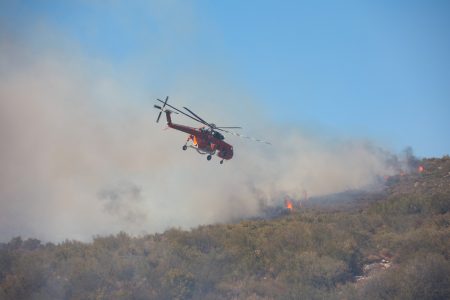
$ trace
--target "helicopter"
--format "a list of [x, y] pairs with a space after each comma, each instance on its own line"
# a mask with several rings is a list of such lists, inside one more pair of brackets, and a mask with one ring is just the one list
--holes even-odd
[[[225, 137], [221, 132], [267, 144], [271, 144], [268, 142], [246, 136], [228, 130], [231, 129], [241, 129], [241, 127], [235, 126], [217, 126], [213, 123], [207, 122], [187, 107], [183, 107], [184, 111], [181, 110], [167, 103], [169, 98], [168, 95], [164, 101], [160, 99], [155, 99], [163, 104], [162, 106], [158, 105], [154, 105], [154, 108], [160, 110], [156, 122], [158, 123], [163, 112], [165, 113], [168, 127], [177, 130], [187, 133], [188, 137], [185, 144], [182, 146], [182, 150], [186, 150], [189, 148], [195, 149], [199, 154], [206, 155], [207, 160], [210, 161], [213, 155], [217, 155], [221, 159], [219, 164], [223, 164], [224, 160], [229, 160], [233, 158], [233, 146], [224, 141]], [[172, 114], [181, 114], [203, 125], [202, 127], [197, 128], [179, 124], [172, 123]]]

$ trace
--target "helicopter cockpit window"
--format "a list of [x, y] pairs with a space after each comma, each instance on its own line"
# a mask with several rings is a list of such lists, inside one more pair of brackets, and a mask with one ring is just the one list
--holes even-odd
[[213, 134], [214, 137], [220, 140], [223, 140], [224, 138], [224, 136], [218, 132], [216, 130]]

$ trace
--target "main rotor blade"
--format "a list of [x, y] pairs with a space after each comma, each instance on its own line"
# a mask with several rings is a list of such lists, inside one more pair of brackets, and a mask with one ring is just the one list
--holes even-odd
[[237, 133], [225, 130], [218, 128], [217, 129], [219, 130], [227, 133], [241, 138], [248, 139], [253, 141], [262, 143], [270, 145], [272, 145], [271, 143], [263, 140], [258, 139], [248, 136], [247, 136]]
[[[201, 120], [197, 119], [190, 115], [182, 111], [171, 105], [166, 103], [166, 107], [167, 106], [184, 115], [202, 124], [209, 126], [210, 125], [205, 122]], [[162, 103], [164, 103], [165, 102], [159, 99], [156, 99]]]
[[242, 127], [230, 127], [222, 126], [218, 126], [214, 128], [219, 129], [224, 128], [229, 129], [242, 129]]
[[205, 124], [212, 128], [216, 128], [217, 127], [213, 126], [205, 121], [200, 117], [192, 111], [186, 107], [182, 107], [185, 109], [189, 112], [194, 116], [200, 120]]

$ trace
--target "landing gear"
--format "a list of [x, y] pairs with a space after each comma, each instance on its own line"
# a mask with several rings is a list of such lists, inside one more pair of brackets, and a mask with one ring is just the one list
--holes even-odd
[[187, 145], [183, 145], [182, 150], [187, 150]]
[[223, 164], [223, 160], [222, 161], [221, 159], [220, 164]]
[[211, 155], [208, 155], [207, 158], [208, 161], [210, 161], [212, 157]]

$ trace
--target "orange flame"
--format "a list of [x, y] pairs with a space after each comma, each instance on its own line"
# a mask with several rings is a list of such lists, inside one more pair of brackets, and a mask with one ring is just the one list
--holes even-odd
[[424, 170], [424, 166], [423, 165], [419, 165], [418, 170], [419, 173], [422, 173]]
[[286, 208], [291, 211], [293, 210], [293, 204], [291, 200], [287, 198], [285, 200], [285, 208]]

